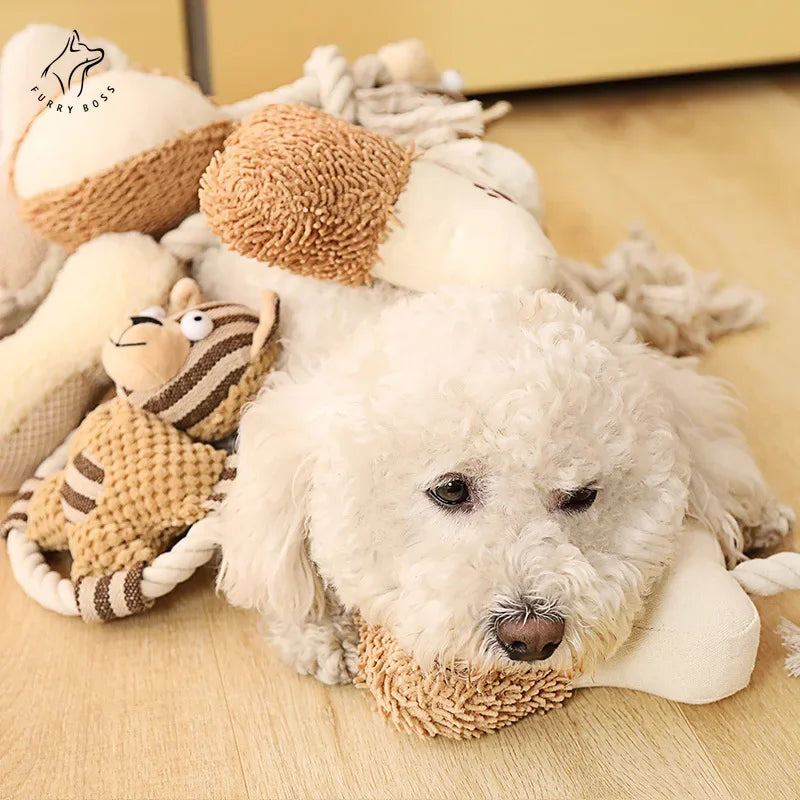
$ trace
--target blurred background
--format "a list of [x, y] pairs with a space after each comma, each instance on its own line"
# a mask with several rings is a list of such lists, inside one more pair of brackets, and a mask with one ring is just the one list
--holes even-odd
[[576, 0], [549, 3], [542, 0], [407, 0], [401, 3], [360, 0], [308, 0], [302, 4], [275, 0], [33, 0], [22, 2], [5, 1], [0, 12], [0, 42], [30, 22], [48, 22], [77, 29], [85, 36], [102, 36], [113, 41], [143, 66], [188, 74], [226, 103], [294, 80], [313, 47], [326, 43], [336, 43], [349, 60], [376, 50], [385, 43], [412, 36], [422, 39], [441, 68], [455, 67], [463, 74], [467, 93], [492, 92], [793, 61], [800, 59], [800, 1], [792, 0]]

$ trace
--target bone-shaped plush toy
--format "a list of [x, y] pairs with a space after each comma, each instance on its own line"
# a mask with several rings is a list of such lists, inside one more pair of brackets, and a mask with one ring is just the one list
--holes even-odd
[[415, 158], [414, 152], [381, 135], [347, 123], [304, 105], [273, 105], [251, 114], [227, 140], [223, 152], [217, 153], [202, 178], [199, 201], [212, 230], [231, 248], [246, 256], [302, 274], [354, 285], [369, 285], [375, 277], [401, 287], [423, 291], [446, 285], [554, 287], [556, 254], [535, 219], [520, 203], [491, 186], [483, 185], [429, 159]]
[[440, 735], [449, 738], [474, 738], [511, 724], [527, 716], [559, 707], [576, 687], [607, 686], [635, 689], [684, 703], [711, 703], [743, 689], [749, 683], [759, 642], [760, 622], [757, 610], [732, 573], [726, 570], [720, 547], [710, 532], [696, 525], [685, 528], [677, 558], [650, 599], [645, 615], [638, 621], [628, 642], [606, 663], [599, 666], [593, 675], [569, 676], [545, 670], [540, 672], [495, 671], [479, 675], [443, 669], [426, 674], [397, 646], [388, 631], [365, 624], [362, 628], [358, 685], [370, 692], [380, 711], [397, 729], [423, 736]]

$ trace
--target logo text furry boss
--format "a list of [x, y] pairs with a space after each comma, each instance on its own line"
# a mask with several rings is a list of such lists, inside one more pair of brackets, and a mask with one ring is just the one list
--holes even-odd
[[[38, 102], [45, 102], [48, 109], [72, 114], [74, 110], [85, 113], [100, 107], [116, 90], [109, 84], [97, 97], [78, 100], [83, 94], [85, 81], [90, 71], [102, 62], [105, 54], [102, 47], [91, 48], [81, 40], [77, 30], [73, 30], [60, 52], [44, 69], [40, 76], [50, 84], [50, 89], [34, 86], [30, 91], [39, 93]], [[59, 102], [59, 98], [51, 99], [59, 90], [62, 95], [73, 95]]]
[[31, 88], [31, 92], [40, 92], [38, 98], [39, 102], [46, 102], [46, 107], [60, 113], [65, 113], [72, 114], [74, 110], [80, 113], [84, 113], [100, 107], [102, 103], [109, 101], [109, 96], [115, 92], [115, 88], [109, 84], [99, 95], [97, 98], [80, 103], [69, 104], [62, 101], [62, 98], [48, 99], [47, 94], [43, 93], [38, 85]]

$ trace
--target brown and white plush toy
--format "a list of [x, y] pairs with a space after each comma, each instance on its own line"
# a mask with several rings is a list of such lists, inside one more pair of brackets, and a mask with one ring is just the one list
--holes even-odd
[[174, 286], [171, 296], [172, 316], [155, 307], [128, 318], [110, 334], [103, 351], [103, 365], [117, 386], [117, 396], [91, 413], [71, 438], [66, 465], [53, 474], [26, 481], [0, 530], [21, 532], [44, 551], [69, 550], [72, 560], [71, 574], [78, 609], [85, 620], [104, 620], [139, 612], [150, 605], [139, 589], [144, 569], [191, 525], [204, 518], [222, 499], [225, 483], [233, 478], [233, 463], [225, 450], [211, 445], [231, 435], [237, 427], [242, 406], [257, 393], [278, 352], [278, 299], [274, 293], [264, 292], [260, 314], [245, 307], [228, 303], [201, 303], [197, 283], [185, 277]]
[[273, 105], [251, 114], [226, 141], [223, 151], [216, 154], [201, 180], [200, 204], [212, 231], [235, 252], [300, 274], [356, 286], [370, 286], [375, 278], [414, 291], [425, 291], [448, 285], [507, 286], [522, 285], [530, 289], [554, 287], [556, 280], [556, 253], [534, 217], [516, 200], [417, 153], [380, 134], [360, 128], [303, 105]]

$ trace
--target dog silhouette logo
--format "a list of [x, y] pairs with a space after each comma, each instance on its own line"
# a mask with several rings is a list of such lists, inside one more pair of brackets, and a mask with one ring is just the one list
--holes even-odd
[[77, 89], [77, 96], [82, 95], [85, 78], [91, 69], [103, 61], [105, 51], [101, 48], [91, 48], [81, 41], [77, 30], [73, 30], [60, 53], [45, 67], [41, 77], [54, 76], [59, 83], [62, 93]]

